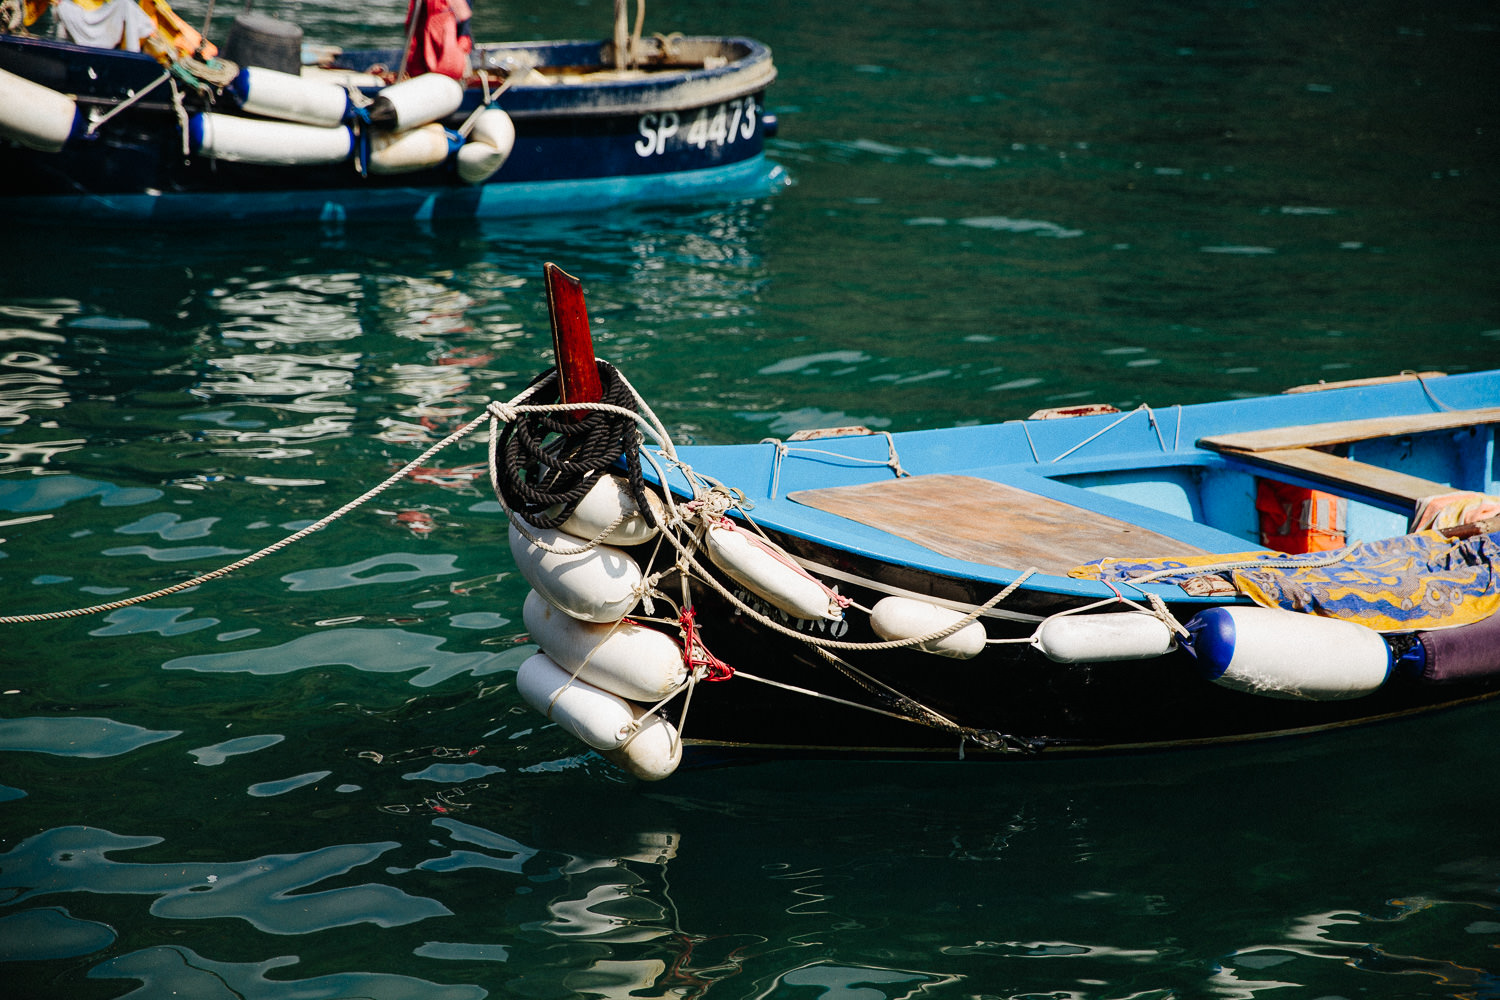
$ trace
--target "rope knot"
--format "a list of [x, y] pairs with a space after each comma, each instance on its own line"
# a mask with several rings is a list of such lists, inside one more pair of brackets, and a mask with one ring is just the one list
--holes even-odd
[[691, 606], [683, 609], [678, 620], [679, 629], [683, 639], [684, 653], [684, 662], [690, 672], [700, 676], [705, 681], [714, 682], [728, 680], [734, 675], [734, 668], [717, 657], [704, 646], [698, 635], [695, 610]]

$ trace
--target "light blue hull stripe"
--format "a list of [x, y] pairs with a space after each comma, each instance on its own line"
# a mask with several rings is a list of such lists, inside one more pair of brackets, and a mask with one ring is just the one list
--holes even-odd
[[15, 215], [29, 219], [82, 221], [109, 225], [171, 222], [352, 221], [453, 218], [499, 218], [595, 211], [624, 205], [685, 201], [708, 197], [730, 199], [766, 196], [790, 182], [785, 170], [761, 155], [726, 166], [669, 173], [561, 181], [497, 182], [471, 187], [415, 188], [361, 188], [241, 193], [140, 194], [44, 196], [20, 200]]

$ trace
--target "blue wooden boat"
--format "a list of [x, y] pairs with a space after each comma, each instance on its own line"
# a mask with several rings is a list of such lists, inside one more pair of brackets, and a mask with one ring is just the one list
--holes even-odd
[[407, 79], [401, 50], [351, 51], [303, 48], [297, 26], [252, 13], [238, 17], [222, 52], [176, 18], [162, 0], [142, 4], [162, 23], [166, 42], [139, 52], [84, 46], [55, 36], [43, 14], [31, 28], [0, 26], [0, 174], [7, 178], [0, 201], [7, 218], [114, 224], [497, 217], [600, 210], [616, 205], [763, 196], [786, 183], [784, 171], [765, 157], [764, 139], [776, 129], [763, 95], [777, 75], [769, 48], [749, 38], [662, 36], [614, 41], [564, 41], [474, 45], [463, 80], [423, 91], [421, 83], [444, 84], [438, 73]]
[[[649, 439], [629, 461], [643, 487], [589, 485], [600, 475], [563, 462], [569, 436], [586, 441], [610, 412], [529, 413], [527, 404], [604, 400], [650, 413], [611, 367], [599, 364], [602, 389], [580, 386], [593, 363], [570, 362], [529, 391], [495, 445], [500, 494], [511, 514], [514, 558], [535, 589], [525, 619], [545, 655], [521, 688], [533, 705], [645, 778], [671, 772], [676, 755], [629, 760], [630, 738], [664, 727], [698, 760], [750, 755], [1021, 756], [1130, 751], [1292, 735], [1454, 706], [1500, 693], [1500, 470], [1494, 427], [1500, 420], [1500, 372], [1419, 374], [1301, 387], [1277, 396], [1116, 412], [1089, 406], [983, 426], [887, 433], [844, 428], [745, 445], [672, 447], [652, 417], [639, 420]], [[629, 701], [618, 748], [567, 713], [594, 711], [571, 693], [591, 686], [612, 693], [608, 644], [638, 627], [668, 634], [685, 666]], [[653, 538], [608, 535], [608, 527], [645, 506], [662, 529]], [[622, 498], [602, 516], [584, 511], [600, 491]], [[636, 424], [610, 431], [628, 447]], [[618, 447], [591, 450], [612, 463]]]

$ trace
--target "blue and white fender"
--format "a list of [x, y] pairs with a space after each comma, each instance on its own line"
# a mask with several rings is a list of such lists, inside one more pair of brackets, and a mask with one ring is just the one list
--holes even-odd
[[[512, 525], [509, 534], [511, 551], [518, 568], [529, 584], [553, 606], [582, 621], [601, 623], [617, 621], [635, 607], [643, 579], [639, 565], [625, 552], [612, 546], [600, 545], [581, 552], [555, 553], [534, 543]], [[530, 533], [546, 545], [567, 551], [582, 548], [586, 541], [553, 529], [530, 528]]]
[[292, 166], [338, 163], [349, 158], [355, 147], [354, 133], [346, 126], [326, 127], [249, 118], [217, 113], [193, 114], [189, 120], [189, 141], [191, 151], [214, 159], [269, 165]]
[[0, 70], [0, 136], [14, 140], [25, 146], [44, 152], [59, 152], [69, 139], [84, 135], [86, 124], [75, 100], [63, 94], [4, 70]]
[[403, 174], [435, 167], [445, 162], [458, 140], [457, 136], [435, 122], [400, 132], [376, 132], [371, 136], [368, 166], [370, 173], [381, 175]]
[[1170, 651], [1176, 646], [1176, 637], [1172, 628], [1159, 617], [1143, 611], [1124, 611], [1096, 614], [1069, 614], [1052, 616], [1042, 623], [1033, 638], [1033, 645], [1052, 660], [1065, 663], [1134, 660], [1157, 657]]
[[1212, 608], [1199, 613], [1186, 624], [1192, 638], [1186, 647], [1195, 657], [1207, 678], [1233, 689], [1280, 699], [1341, 700], [1362, 696], [1379, 688], [1391, 674], [1393, 655], [1380, 633], [1355, 623], [1278, 609], [1239, 606]]
[[[888, 596], [876, 603], [870, 611], [870, 626], [882, 639], [891, 640], [913, 639], [948, 627], [965, 617], [963, 613], [915, 599]], [[921, 644], [915, 648], [937, 655], [960, 659], [971, 659], [984, 650], [988, 636], [983, 625], [976, 619], [949, 636]]]
[[492, 107], [479, 112], [463, 145], [459, 148], [457, 156], [457, 172], [463, 181], [470, 184], [483, 184], [502, 167], [512, 151], [516, 136], [514, 125], [509, 115], [501, 109]]
[[401, 132], [443, 119], [457, 111], [463, 100], [463, 87], [457, 80], [439, 73], [427, 73], [384, 87], [375, 97], [366, 110], [371, 121], [379, 127]]
[[341, 124], [352, 111], [349, 93], [341, 86], [325, 81], [313, 80], [297, 75], [257, 66], [242, 67], [228, 89], [238, 101], [242, 109], [251, 114], [310, 125], [329, 127]]
[[561, 667], [600, 688], [630, 700], [654, 704], [674, 692], [688, 679], [682, 647], [667, 634], [630, 622], [613, 625], [581, 621], [551, 605], [539, 592], [531, 591], [523, 604], [523, 621], [533, 640]]

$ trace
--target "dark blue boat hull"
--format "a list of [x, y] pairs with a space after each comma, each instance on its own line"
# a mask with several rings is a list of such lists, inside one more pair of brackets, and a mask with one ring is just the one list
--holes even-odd
[[[184, 152], [181, 112], [208, 109], [201, 96], [187, 91], [179, 107], [164, 84], [55, 153], [0, 140], [0, 173], [7, 177], [4, 212], [13, 219], [72, 219], [98, 223], [177, 221], [240, 222], [286, 220], [424, 219], [461, 216], [497, 217], [598, 210], [620, 204], [764, 196], [785, 183], [784, 171], [764, 157], [764, 139], [775, 121], [765, 114], [763, 84], [774, 78], [769, 51], [757, 42], [714, 40], [742, 57], [740, 68], [663, 73], [659, 79], [610, 81], [595, 85], [516, 86], [502, 93], [498, 105], [512, 117], [517, 139], [503, 167], [483, 185], [464, 184], [449, 161], [430, 169], [396, 175], [361, 175], [353, 159], [331, 165], [283, 166], [217, 160]], [[0, 68], [77, 99], [82, 110], [103, 114], [162, 78], [162, 67], [148, 56], [72, 45], [54, 40], [0, 35]], [[531, 59], [571, 62], [600, 56], [600, 44], [571, 42], [524, 46]], [[470, 88], [460, 109], [442, 123], [455, 130], [483, 100], [479, 88]], [[348, 53], [352, 71], [380, 61], [386, 52]], [[234, 111], [229, 93], [214, 94], [213, 111]], [[707, 104], [683, 104], [707, 96]]]

